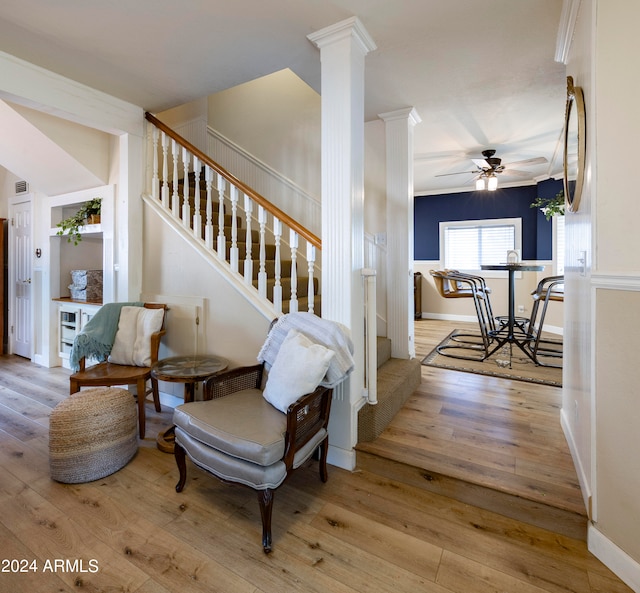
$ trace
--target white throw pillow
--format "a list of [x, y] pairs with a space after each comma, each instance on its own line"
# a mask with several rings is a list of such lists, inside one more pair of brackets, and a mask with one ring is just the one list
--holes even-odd
[[305, 336], [293, 328], [288, 333], [279, 350], [276, 358], [269, 372], [263, 395], [266, 400], [277, 409], [285, 413], [290, 405], [302, 396], [315, 390], [325, 376], [334, 352], [319, 344], [314, 343]]
[[121, 309], [118, 327], [112, 349], [108, 359], [111, 363], [134, 366], [151, 366], [151, 335], [161, 329], [164, 316], [164, 309], [148, 309], [144, 307], [125, 306]]

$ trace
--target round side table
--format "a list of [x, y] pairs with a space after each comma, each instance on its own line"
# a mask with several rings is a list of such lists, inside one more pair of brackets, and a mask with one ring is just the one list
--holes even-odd
[[[194, 402], [195, 385], [212, 375], [224, 370], [228, 367], [228, 361], [222, 357], [210, 355], [193, 355], [191, 356], [181, 356], [166, 358], [158, 361], [151, 367], [151, 376], [160, 381], [184, 383], [184, 403]], [[157, 437], [157, 447], [164, 452], [173, 453], [175, 438], [173, 426], [168, 429], [160, 432]]]
[[182, 356], [172, 357], [160, 360], [153, 365], [151, 369], [151, 375], [159, 381], [184, 383], [184, 403], [193, 402], [196, 383], [203, 381], [210, 376], [228, 368], [228, 361], [221, 357], [209, 355], [194, 355], [192, 356]]

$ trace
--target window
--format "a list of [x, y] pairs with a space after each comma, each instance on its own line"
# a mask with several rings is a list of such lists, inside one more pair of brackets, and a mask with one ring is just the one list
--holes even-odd
[[497, 219], [466, 221], [444, 222], [440, 223], [440, 250], [441, 260], [444, 268], [468, 271], [479, 271], [482, 264], [494, 264], [506, 262], [508, 250], [521, 250], [521, 218], [513, 219]]

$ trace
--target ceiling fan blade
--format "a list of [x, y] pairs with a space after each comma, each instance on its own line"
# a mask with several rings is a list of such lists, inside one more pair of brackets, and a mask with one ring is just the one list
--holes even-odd
[[504, 174], [509, 175], [522, 176], [527, 177], [531, 177], [531, 172], [522, 171], [509, 168], [505, 168], [503, 172]]
[[514, 165], [523, 166], [548, 163], [548, 160], [544, 157], [536, 157], [532, 158], [518, 161], [512, 162], [504, 166], [509, 167]]
[[473, 170], [475, 171], [466, 171], [458, 172], [454, 173], [442, 174], [435, 175], [435, 177], [449, 176], [455, 175], [466, 174], [475, 174], [479, 172], [477, 171]]
[[487, 168], [491, 168], [491, 165], [484, 159], [479, 159], [471, 158], [472, 162], [477, 166], [482, 169]]

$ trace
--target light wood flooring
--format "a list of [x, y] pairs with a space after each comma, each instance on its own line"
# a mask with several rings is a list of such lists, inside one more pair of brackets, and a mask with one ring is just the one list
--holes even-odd
[[158, 414], [148, 405], [147, 438], [141, 442], [138, 453], [125, 468], [108, 477], [88, 484], [66, 485], [51, 481], [48, 470], [48, 420], [51, 409], [68, 394], [68, 372], [62, 369], [44, 369], [17, 357], [5, 356], [0, 359], [0, 560], [27, 560], [27, 572], [11, 572], [22, 565], [4, 561], [0, 566], [0, 593], [69, 593], [73, 591], [145, 593], [285, 593], [289, 592], [374, 593], [627, 593], [631, 591], [586, 550], [584, 541], [514, 520], [363, 468], [351, 473], [331, 466], [327, 484], [319, 482], [315, 461], [295, 473], [276, 493], [274, 507], [274, 551], [268, 556], [261, 551], [259, 510], [255, 494], [246, 488], [227, 486], [190, 465], [186, 490], [176, 494], [177, 470], [172, 456], [158, 451], [153, 436], [171, 421], [171, 409]]
[[[358, 445], [359, 465], [442, 493], [546, 527], [550, 527], [574, 537], [586, 537], [587, 521], [586, 510], [573, 462], [560, 423], [561, 388], [437, 368], [422, 366], [422, 383], [378, 439]], [[416, 356], [421, 360], [454, 329], [473, 328], [473, 325], [442, 321], [420, 320], [415, 323]]]

